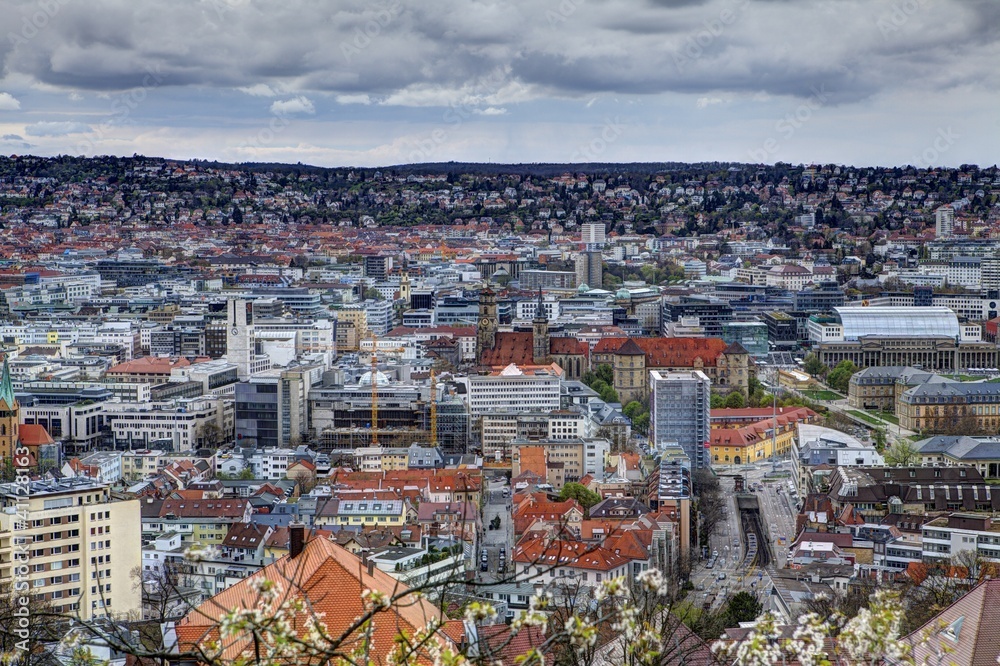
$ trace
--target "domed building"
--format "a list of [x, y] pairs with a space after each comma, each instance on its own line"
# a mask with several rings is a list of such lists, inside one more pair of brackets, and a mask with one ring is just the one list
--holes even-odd
[[[378, 386], [386, 386], [391, 383], [389, 378], [385, 374], [380, 371], [376, 371], [375, 376], [375, 384]], [[358, 382], [359, 386], [372, 386], [372, 372], [368, 371], [361, 376]]]

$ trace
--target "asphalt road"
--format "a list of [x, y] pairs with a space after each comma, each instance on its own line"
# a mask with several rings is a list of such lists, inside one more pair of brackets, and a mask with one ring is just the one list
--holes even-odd
[[[490, 582], [511, 574], [513, 570], [510, 560], [512, 552], [513, 536], [513, 523], [511, 515], [510, 497], [503, 497], [503, 491], [506, 486], [504, 481], [489, 481], [486, 500], [483, 511], [483, 537], [481, 541], [481, 550], [484, 546], [488, 554], [488, 572], [481, 572], [481, 553], [476, 554], [475, 565], [478, 579]], [[505, 552], [506, 569], [504, 574], [499, 574], [500, 552], [502, 548]], [[496, 516], [500, 516], [501, 524], [500, 529], [494, 530], [490, 529], [490, 524]]]
[[[770, 546], [775, 559], [774, 566], [778, 568], [784, 568], [788, 553], [788, 546], [795, 540], [795, 518], [797, 514], [795, 502], [791, 496], [788, 483], [790, 478], [780, 477], [764, 484], [765, 474], [773, 471], [772, 466], [770, 464], [748, 469], [745, 474], [748, 483], [763, 483], [764, 490], [756, 493], [761, 514], [761, 520], [771, 539]], [[779, 466], [779, 472], [790, 470], [790, 465]], [[780, 543], [783, 536], [784, 544]]]

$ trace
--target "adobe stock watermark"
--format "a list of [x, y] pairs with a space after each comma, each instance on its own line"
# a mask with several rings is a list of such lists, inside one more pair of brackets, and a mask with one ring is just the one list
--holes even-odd
[[579, 8], [583, 4], [584, 0], [561, 0], [555, 10], [551, 9], [546, 10], [546, 18], [550, 26], [559, 26], [565, 23]]
[[675, 66], [679, 73], [684, 73], [685, 66], [703, 56], [706, 49], [725, 32], [726, 27], [735, 23], [752, 0], [732, 0], [731, 5], [722, 9], [717, 16], [703, 21], [703, 27], [686, 38], [680, 50], [674, 53], [673, 58]]
[[612, 119], [606, 119], [605, 123], [596, 137], [590, 141], [577, 147], [570, 160], [572, 162], [595, 162], [624, 134], [624, 127], [617, 115]]
[[911, 163], [915, 166], [921, 168], [929, 168], [941, 165], [937, 161], [941, 156], [948, 152], [951, 148], [961, 136], [953, 131], [951, 127], [945, 128], [938, 128], [936, 136], [927, 147], [916, 156], [911, 158]]
[[892, 5], [891, 11], [881, 14], [876, 20], [876, 26], [884, 38], [887, 38], [894, 33], [898, 32], [910, 19], [914, 15], [921, 10], [926, 0], [899, 0]]
[[368, 48], [373, 42], [392, 21], [402, 13], [402, 4], [397, 0], [392, 0], [388, 4], [381, 6], [375, 6], [373, 16], [362, 25], [356, 26], [349, 39], [341, 42], [340, 49], [345, 61], [349, 63], [364, 50]]
[[271, 117], [265, 126], [236, 146], [236, 152], [249, 153], [255, 159], [259, 157], [259, 151], [273, 143], [277, 136], [290, 126], [292, 121], [290, 113], [281, 109], [272, 108]]
[[[483, 113], [482, 105], [486, 99], [509, 86], [514, 86], [509, 92], [514, 96], [525, 88], [519, 81], [508, 81], [506, 69], [497, 67], [481, 77], [473, 84], [472, 89], [461, 102], [449, 104], [442, 116], [442, 123], [452, 129], [459, 127], [472, 116], [478, 113]], [[432, 157], [448, 140], [450, 136], [449, 129], [445, 127], [438, 127], [418, 139], [410, 140], [413, 147], [408, 156], [409, 163], [417, 163], [429, 161]]]
[[68, 5], [73, 0], [39, 0], [35, 5], [35, 10], [22, 18], [19, 32], [9, 31], [7, 36], [10, 43], [14, 46], [27, 43], [47, 27], [64, 6]]
[[829, 99], [829, 94], [824, 85], [810, 87], [812, 94], [802, 103], [775, 123], [774, 128], [778, 135], [767, 138], [758, 149], [751, 149], [748, 154], [752, 163], [763, 163], [781, 149], [781, 140], [786, 141], [790, 140], [813, 116]]
[[110, 106], [111, 115], [91, 130], [86, 138], [76, 145], [76, 154], [81, 155], [96, 152], [96, 143], [109, 135], [113, 128], [127, 124], [133, 111], [146, 101], [150, 91], [155, 89], [162, 85], [164, 78], [160, 64], [148, 68], [139, 85], [123, 92], [113, 99]]
[[26, 661], [30, 650], [33, 619], [31, 608], [30, 562], [31, 546], [34, 539], [25, 532], [30, 527], [29, 516], [29, 504], [31, 473], [30, 466], [32, 462], [29, 449], [23, 446], [17, 446], [14, 450], [13, 462], [15, 475], [13, 487], [16, 498], [15, 503], [15, 513], [11, 516], [12, 576], [12, 593], [9, 601], [13, 607], [14, 626], [8, 627], [9, 632], [16, 637], [13, 655], [0, 655], [7, 662], [6, 657], [16, 657], [10, 661], [20, 662]]

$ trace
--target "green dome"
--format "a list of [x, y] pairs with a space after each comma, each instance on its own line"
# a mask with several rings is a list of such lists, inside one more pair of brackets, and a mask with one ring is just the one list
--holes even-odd
[[583, 294], [591, 290], [590, 289], [590, 288], [585, 282], [578, 287], [578, 292], [579, 294]]
[[631, 296], [630, 292], [626, 288], [622, 287], [616, 294], [616, 300], [630, 300]]

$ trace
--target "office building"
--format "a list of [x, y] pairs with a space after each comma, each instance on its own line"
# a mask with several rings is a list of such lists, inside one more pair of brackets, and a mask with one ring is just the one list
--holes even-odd
[[655, 370], [649, 372], [651, 391], [651, 423], [653, 445], [659, 447], [674, 442], [684, 450], [695, 470], [708, 466], [709, 460], [707, 445], [710, 439], [710, 398], [711, 380], [702, 371], [676, 372], [663, 372]]
[[321, 380], [322, 372], [321, 366], [303, 366], [286, 370], [274, 369], [255, 375], [247, 382], [237, 384], [235, 398], [235, 429], [237, 442], [247, 439], [255, 441], [258, 447], [277, 447], [297, 444], [309, 431], [308, 409], [310, 389]]
[[664, 299], [662, 310], [662, 321], [664, 326], [671, 322], [680, 322], [682, 318], [686, 319], [696, 317], [706, 337], [715, 338], [722, 338], [722, 324], [733, 321], [733, 309], [729, 303], [713, 297], [686, 295], [684, 296], [670, 296]]
[[474, 417], [478, 417], [489, 411], [504, 410], [513, 412], [528, 411], [552, 411], [560, 408], [560, 386], [563, 373], [561, 368], [554, 363], [546, 366], [531, 366], [519, 367], [514, 364], [486, 375], [473, 375], [468, 378], [468, 397], [470, 414]]
[[577, 255], [575, 262], [575, 272], [576, 282], [578, 286], [586, 285], [591, 289], [603, 289], [603, 260], [601, 251], [592, 251], [584, 250]]

